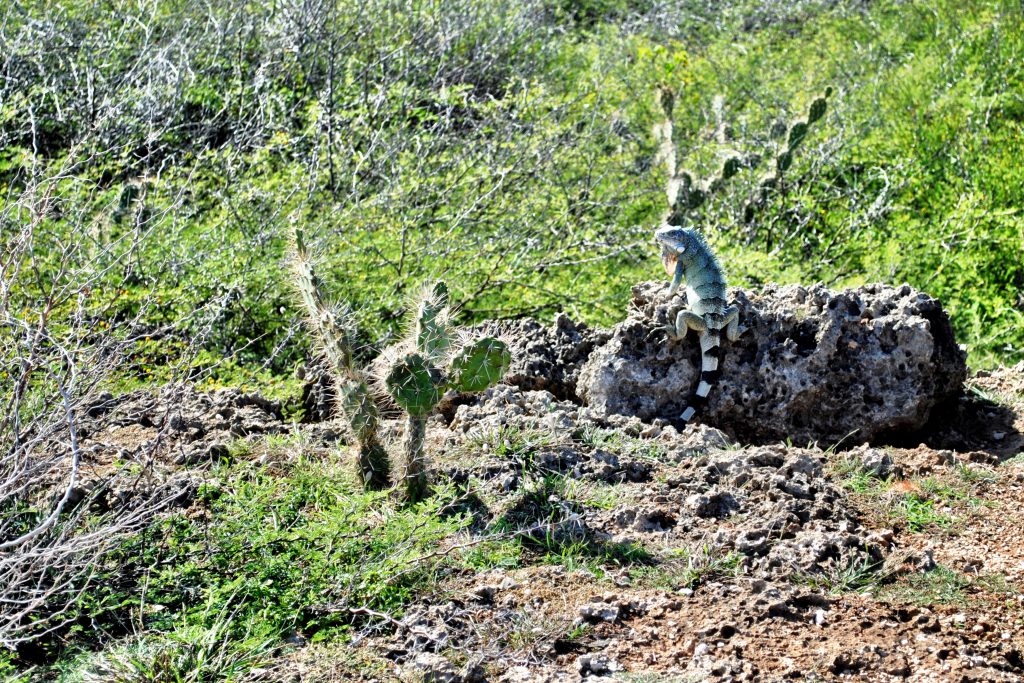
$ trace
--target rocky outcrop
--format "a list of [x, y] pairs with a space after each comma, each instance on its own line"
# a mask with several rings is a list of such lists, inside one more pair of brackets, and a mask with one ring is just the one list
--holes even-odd
[[574, 323], [565, 313], [559, 313], [549, 328], [531, 318], [492, 324], [489, 333], [497, 332], [509, 345], [513, 360], [505, 382], [525, 390], [546, 390], [561, 400], [578, 400], [577, 383], [582, 366], [594, 349], [607, 341], [610, 335], [608, 331], [594, 330], [581, 323]]
[[182, 465], [192, 465], [227, 457], [229, 444], [242, 437], [278, 433], [285, 429], [281, 404], [258, 395], [230, 389], [204, 393], [189, 387], [169, 385], [159, 391], [139, 390], [115, 397], [109, 393], [98, 396], [87, 409], [85, 418], [78, 427], [84, 447], [102, 461], [113, 453], [118, 460], [148, 464], [151, 459]]
[[[700, 419], [748, 443], [765, 443], [790, 438], [794, 443], [891, 440], [922, 427], [937, 404], [959, 393], [966, 376], [965, 353], [956, 345], [949, 319], [937, 300], [912, 288], [869, 285], [837, 292], [818, 285], [813, 287], [768, 285], [758, 292], [732, 290], [745, 331], [738, 342], [724, 344], [721, 378]], [[587, 343], [595, 347], [581, 363], [578, 341], [549, 331], [547, 343], [536, 342], [522, 349], [516, 367], [535, 368], [535, 374], [562, 356], [573, 356], [580, 369], [572, 384], [556, 394], [578, 396], [599, 419], [617, 415], [636, 416], [646, 421], [675, 418], [682, 412], [699, 376], [699, 351], [695, 334], [680, 341], [671, 341], [659, 330], [686, 301], [680, 296], [668, 297], [666, 283], [654, 282], [635, 286], [629, 316], [606, 336], [591, 332]], [[542, 388], [526, 372], [511, 382], [527, 388]], [[556, 348], [564, 340], [572, 349]], [[559, 379], [551, 374], [547, 388]], [[563, 320], [555, 329], [571, 327]]]

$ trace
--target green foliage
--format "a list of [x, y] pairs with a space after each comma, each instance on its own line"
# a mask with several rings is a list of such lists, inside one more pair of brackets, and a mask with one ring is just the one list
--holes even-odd
[[515, 424], [502, 424], [495, 428], [475, 430], [470, 434], [463, 451], [467, 457], [493, 457], [506, 462], [514, 463], [525, 472], [533, 473], [539, 470], [535, 457], [540, 451], [556, 444], [556, 437], [549, 431], [528, 428]]
[[632, 576], [643, 584], [666, 590], [692, 589], [703, 583], [720, 578], [737, 576], [741, 570], [744, 559], [741, 554], [733, 552], [727, 553], [705, 544], [693, 549], [681, 548], [673, 551], [656, 563], [649, 566], [631, 569]]
[[[187, 628], [220, 629], [235, 640], [266, 636], [280, 638], [296, 629], [309, 637], [326, 637], [361, 621], [360, 608], [396, 614], [415, 593], [429, 586], [443, 559], [431, 555], [439, 542], [466, 524], [462, 516], [438, 514], [452, 501], [446, 490], [422, 505], [392, 508], [384, 494], [362, 491], [340, 465], [297, 458], [284, 468], [254, 468], [251, 462], [217, 469], [215, 481], [201, 488], [202, 514], [173, 514], [109, 559], [102, 570], [116, 576], [127, 567], [133, 568], [139, 582], [129, 589], [142, 592], [131, 602], [147, 605], [143, 614], [147, 627], [158, 630]], [[118, 613], [118, 601], [110, 600], [110, 619]], [[103, 618], [103, 610], [96, 610], [94, 618]]]
[[[748, 198], [725, 185], [742, 179], [704, 138], [719, 117], [708, 114], [708, 93], [719, 93], [733, 127], [728, 146], [776, 159], [770, 131], [787, 103], [829, 83], [841, 85], [829, 98], [841, 123], [830, 123], [823, 98], [813, 98], [802, 115], [822, 133], [802, 140], [800, 156], [781, 149], [785, 178], [769, 173], [760, 181], [768, 196], [747, 224], [691, 192], [685, 195], [706, 212], [712, 240], [737, 285], [773, 280], [856, 284], [868, 280], [906, 281], [943, 299], [975, 365], [1024, 358], [1019, 198], [1023, 187], [1020, 87], [1024, 80], [1019, 7], [1005, 0], [873, 5], [865, 10], [799, 6], [774, 17], [747, 3], [727, 3], [698, 28], [690, 22], [664, 23], [641, 2], [570, 2], [546, 12], [528, 3], [443, 3], [412, 12], [391, 12], [375, 1], [356, 10], [346, 0], [329, 16], [310, 9], [301, 49], [282, 48], [296, 34], [290, 13], [256, 7], [242, 23], [228, 2], [207, 8], [211, 21], [193, 21], [189, 12], [163, 1], [140, 19], [126, 4], [59, 1], [3, 14], [10, 69], [0, 115], [0, 193], [17, 197], [32, 169], [58, 170], [73, 151], [86, 156], [60, 183], [61, 209], [47, 223], [56, 238], [76, 239], [76, 226], [89, 225], [97, 245], [119, 245], [141, 229], [126, 287], [119, 268], [107, 272], [113, 304], [94, 308], [111, 326], [142, 309], [147, 325], [176, 328], [160, 337], [163, 358], [132, 370], [152, 380], [197, 335], [213, 358], [279, 374], [291, 370], [307, 349], [288, 343], [298, 319], [288, 287], [273, 264], [288, 248], [280, 217], [294, 215], [325, 248], [324, 267], [345, 270], [334, 295], [353, 304], [363, 346], [395, 333], [409, 282], [444, 276], [469, 319], [564, 310], [591, 323], [619, 320], [632, 283], [651, 274], [648, 234], [660, 211], [648, 132], [658, 117], [654, 103], [636, 94], [662, 87], [673, 95], [674, 138], [695, 169], [711, 169], [726, 207]], [[182, 44], [180, 81], [125, 77], [149, 69], [152, 34]], [[60, 36], [86, 36], [77, 51], [66, 54]], [[94, 73], [92, 90], [79, 87], [74, 73]], [[463, 23], [448, 37], [436, 33], [452, 18]], [[378, 50], [385, 36], [397, 49], [384, 60]], [[220, 381], [223, 366], [214, 363], [203, 370]]]
[[641, 458], [655, 462], [664, 462], [667, 455], [664, 445], [656, 440], [646, 439], [625, 434], [620, 430], [599, 428], [591, 424], [585, 424], [574, 437], [581, 443], [590, 448], [607, 450], [617, 455], [624, 455]]
[[231, 612], [214, 616], [211, 626], [194, 626], [184, 625], [166, 634], [145, 636], [110, 648], [88, 661], [81, 671], [68, 674], [61, 678], [61, 683], [203, 683], [207, 681], [242, 681], [252, 670], [271, 662], [276, 646], [277, 638], [259, 637], [239, 637], [233, 633]]
[[941, 565], [928, 572], [908, 574], [896, 583], [888, 587], [878, 595], [882, 599], [897, 602], [905, 602], [927, 606], [939, 604], [967, 605], [967, 592], [973, 583], [966, 575]]
[[478, 570], [495, 568], [512, 569], [520, 567], [522, 562], [522, 547], [516, 540], [494, 541], [485, 541], [474, 545], [462, 552], [462, 561], [467, 568]]
[[935, 500], [914, 494], [908, 494], [901, 497], [895, 505], [895, 512], [904, 519], [910, 531], [916, 533], [933, 527], [944, 528], [949, 528], [953, 520], [947, 515], [935, 509]]
[[955, 520], [950, 511], [960, 508], [974, 508], [984, 503], [973, 494], [973, 487], [993, 481], [991, 477], [965, 470], [961, 467], [956, 468], [952, 474], [941, 478], [928, 478], [898, 481], [893, 477], [879, 478], [854, 459], [845, 459], [837, 462], [833, 467], [843, 486], [867, 501], [872, 512], [882, 514], [892, 522], [902, 522], [911, 533], [919, 533], [931, 530], [946, 530], [953, 527]]
[[802, 573], [794, 577], [794, 581], [834, 595], [841, 595], [849, 593], [874, 593], [880, 585], [892, 576], [892, 572], [886, 570], [883, 562], [872, 561], [866, 554], [858, 558], [854, 557], [844, 564], [833, 563], [816, 573]]
[[0, 651], [0, 678], [7, 683], [30, 683], [30, 672], [19, 671], [14, 662], [14, 653], [5, 649]]

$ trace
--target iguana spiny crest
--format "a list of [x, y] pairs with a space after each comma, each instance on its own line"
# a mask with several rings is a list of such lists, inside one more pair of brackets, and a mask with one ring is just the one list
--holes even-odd
[[702, 355], [700, 381], [679, 418], [687, 424], [704, 405], [712, 388], [719, 378], [720, 346], [723, 331], [729, 341], [735, 342], [741, 334], [737, 307], [729, 304], [726, 298], [726, 284], [721, 267], [702, 235], [694, 229], [667, 225], [655, 231], [655, 239], [662, 249], [662, 261], [671, 279], [669, 293], [674, 295], [685, 278], [688, 308], [678, 312], [674, 321], [665, 326], [669, 337], [676, 340], [684, 338], [690, 328], [698, 333]]

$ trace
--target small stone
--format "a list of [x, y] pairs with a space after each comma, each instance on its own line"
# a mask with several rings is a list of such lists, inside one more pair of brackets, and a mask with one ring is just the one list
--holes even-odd
[[424, 683], [464, 683], [464, 678], [453, 664], [441, 655], [429, 652], [418, 653], [412, 662], [403, 667], [403, 672], [408, 680], [422, 681]]
[[877, 545], [887, 548], [894, 542], [894, 532], [890, 529], [883, 529], [870, 533], [865, 539], [865, 543]]
[[884, 662], [883, 671], [889, 675], [903, 678], [908, 677], [911, 673], [911, 668], [907, 659], [903, 654], [895, 654], [885, 659]]
[[653, 424], [641, 431], [640, 436], [641, 438], [652, 439], [656, 438], [661, 435], [662, 430], [662, 426], [655, 424]]
[[916, 567], [919, 572], [924, 573], [934, 570], [937, 566], [933, 556], [933, 550], [929, 548], [922, 553], [916, 564]]
[[878, 478], [886, 478], [892, 473], [894, 464], [892, 458], [886, 451], [879, 449], [867, 449], [861, 456], [861, 465], [863, 469]]
[[472, 591], [473, 595], [480, 601], [484, 603], [492, 603], [497, 592], [497, 587], [492, 585], [486, 585], [484, 586], [479, 586]]
[[693, 657], [696, 658], [709, 654], [710, 648], [706, 643], [700, 643], [695, 646], [693, 653]]
[[602, 602], [584, 605], [579, 610], [579, 615], [586, 621], [592, 623], [605, 622], [612, 623], [619, 619], [620, 613], [619, 607], [615, 605]]
[[578, 657], [576, 664], [581, 677], [585, 677], [593, 675], [598, 676], [602, 676], [613, 673], [619, 669], [617, 662], [606, 655], [598, 653], [596, 654], [585, 654]]
[[819, 626], [823, 626], [827, 623], [826, 614], [823, 609], [818, 609], [815, 613], [814, 620], [815, 624]]

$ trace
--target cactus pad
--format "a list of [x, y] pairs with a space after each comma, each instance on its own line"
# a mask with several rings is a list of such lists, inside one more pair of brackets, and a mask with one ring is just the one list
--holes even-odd
[[784, 172], [788, 170], [792, 163], [792, 155], [791, 151], [784, 151], [777, 157], [776, 162], [777, 167], [780, 172]]
[[820, 96], [813, 100], [809, 108], [807, 120], [809, 124], [813, 124], [822, 118], [826, 111], [827, 105], [826, 97]]
[[378, 411], [366, 383], [359, 381], [338, 382], [337, 390], [339, 406], [342, 414], [346, 419], [354, 436], [360, 441], [375, 437], [378, 425]]
[[480, 338], [466, 347], [452, 360], [452, 376], [451, 385], [458, 390], [464, 392], [472, 392], [483, 391], [499, 381], [508, 370], [511, 360], [511, 355], [505, 343], [492, 337]]
[[446, 353], [451, 341], [451, 333], [448, 327], [448, 315], [449, 293], [447, 286], [439, 281], [430, 286], [422, 295], [416, 314], [415, 325], [415, 342], [417, 349], [431, 359], [438, 358]]
[[722, 168], [721, 176], [724, 180], [728, 180], [737, 174], [741, 167], [741, 159], [737, 156], [734, 155], [727, 158], [724, 162]]
[[796, 120], [790, 127], [788, 135], [788, 150], [791, 154], [795, 149], [804, 139], [808, 131], [808, 122], [803, 120]]
[[429, 414], [439, 401], [441, 394], [441, 379], [440, 372], [431, 366], [423, 356], [417, 353], [409, 353], [399, 358], [389, 370], [385, 378], [385, 387], [392, 398], [411, 415], [418, 416]]

